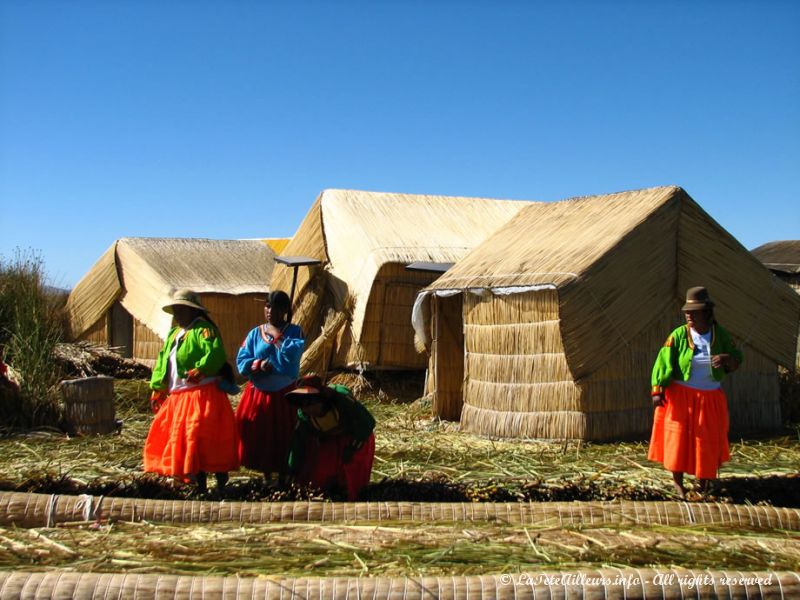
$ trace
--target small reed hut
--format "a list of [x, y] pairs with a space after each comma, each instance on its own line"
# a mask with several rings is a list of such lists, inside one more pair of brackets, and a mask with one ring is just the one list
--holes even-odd
[[171, 315], [161, 310], [175, 289], [189, 288], [198, 292], [212, 319], [219, 325], [229, 358], [234, 359], [241, 342], [249, 330], [263, 319], [263, 305], [272, 271], [275, 253], [268, 244], [259, 240], [223, 240], [172, 238], [121, 238], [112, 245], [78, 283], [69, 295], [67, 309], [71, 339], [75, 341], [85, 340], [117, 348], [122, 355], [152, 366], [171, 326]]
[[[751, 251], [774, 275], [782, 280], [800, 294], [800, 240], [772, 241]], [[795, 370], [800, 374], [800, 342], [797, 347]]]
[[615, 194], [533, 204], [525, 208], [419, 295], [414, 308], [414, 326], [430, 353], [429, 391], [434, 395], [434, 412], [445, 419], [461, 419], [462, 430], [491, 436], [556, 439], [611, 440], [646, 436], [651, 428], [650, 375], [655, 355], [672, 329], [684, 321], [680, 310], [688, 287], [705, 284], [716, 303], [716, 318], [742, 343], [746, 358], [742, 368], [725, 382], [734, 430], [770, 429], [780, 425], [777, 366], [794, 363], [800, 313], [800, 298], [761, 264], [679, 187], [661, 187]]
[[[321, 335], [334, 336], [325, 367], [350, 367], [372, 369], [424, 369], [428, 361], [415, 350], [413, 332], [410, 322], [412, 304], [418, 292], [433, 281], [439, 274], [407, 271], [406, 265], [416, 261], [452, 263], [459, 259], [525, 206], [525, 202], [474, 198], [381, 193], [336, 189], [322, 191], [282, 254], [289, 256], [305, 256], [320, 260], [322, 265], [298, 269], [294, 319], [306, 333], [307, 347]], [[347, 311], [349, 321], [333, 331], [322, 333], [323, 317], [329, 308], [335, 311]], [[270, 288], [290, 291], [293, 271], [278, 264], [273, 272]]]
[[753, 254], [772, 272], [788, 284], [800, 294], [800, 240], [786, 240], [769, 242], [752, 250]]

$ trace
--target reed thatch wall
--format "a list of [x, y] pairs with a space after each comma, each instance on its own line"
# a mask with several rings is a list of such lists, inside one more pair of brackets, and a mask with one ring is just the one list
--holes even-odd
[[[201, 302], [208, 308], [211, 318], [219, 326], [229, 360], [235, 363], [235, 358], [242, 341], [253, 326], [264, 321], [263, 307], [266, 293], [233, 296], [228, 294], [200, 294]], [[164, 343], [164, 337], [154, 332], [139, 319], [134, 318], [132, 336], [132, 358], [152, 368]], [[108, 318], [107, 313], [100, 318], [96, 324], [81, 336], [80, 340], [90, 341], [99, 344], [114, 345], [108, 334]]]
[[164, 343], [164, 340], [138, 319], [134, 318], [133, 331], [133, 356], [138, 361], [152, 368]]
[[[658, 318], [645, 331], [610, 350], [613, 357], [596, 372], [579, 381], [574, 380], [569, 371], [558, 326], [558, 295], [556, 291], [544, 290], [506, 296], [466, 294], [464, 299], [465, 357], [465, 380], [461, 424], [465, 431], [498, 437], [605, 440], [647, 437], [651, 428], [653, 411], [649, 396], [650, 374], [654, 358], [667, 335], [681, 320], [677, 309]], [[752, 348], [744, 346], [746, 359], [741, 369], [725, 381], [724, 386], [729, 399], [731, 431], [738, 432], [774, 429], [781, 424], [777, 365]], [[452, 418], [456, 411], [451, 406], [459, 400], [447, 395], [450, 405], [434, 408], [442, 418]], [[454, 355], [455, 347], [445, 350]]]
[[698, 206], [695, 201], [684, 202], [679, 226], [678, 285], [678, 298], [682, 298], [685, 288], [696, 285], [706, 285], [716, 303], [715, 314], [719, 321], [741, 341], [755, 348], [778, 364], [791, 368], [796, 359], [800, 298], [791, 288], [777, 278], [757, 259]]
[[[676, 296], [675, 284], [678, 267], [675, 260], [677, 239], [676, 231], [681, 202], [676, 198], [680, 193], [665, 197], [660, 192], [652, 195], [660, 202], [655, 204], [636, 202], [646, 212], [636, 212], [630, 220], [624, 219], [625, 198], [614, 198], [608, 205], [601, 200], [583, 217], [590, 219], [617, 221], [617, 227], [627, 226], [627, 231], [620, 233], [612, 245], [592, 263], [583, 265], [578, 278], [559, 285], [561, 329], [570, 370], [576, 380], [584, 379], [599, 369], [614, 356], [609, 350], [630, 345], [656, 317], [667, 312]], [[605, 237], [604, 228], [597, 232], [593, 229], [584, 233], [589, 238], [578, 244], [572, 243], [576, 253], [596, 239]]]
[[[325, 190], [317, 199], [283, 254], [309, 256], [323, 261], [324, 270], [300, 268], [298, 279], [298, 297], [295, 303], [295, 320], [303, 329], [310, 344], [318, 336], [321, 316], [330, 307], [340, 311], [346, 298], [352, 296], [354, 302], [351, 321], [339, 334], [332, 363], [337, 367], [396, 368], [422, 368], [425, 362], [411, 350], [410, 308], [414, 285], [427, 285], [434, 278], [400, 273], [404, 265], [415, 261], [438, 262], [455, 262], [529, 202], [369, 192], [350, 190]], [[277, 266], [273, 273], [271, 288], [288, 290], [291, 285], [291, 270]]]
[[428, 359], [417, 352], [414, 343], [414, 332], [410, 325], [412, 308], [413, 303], [418, 293], [438, 277], [437, 273], [417, 272], [406, 270], [405, 264], [387, 263], [381, 267], [375, 277], [367, 302], [359, 345], [351, 342], [353, 336], [347, 336], [351, 340], [342, 340], [335, 360], [335, 364], [350, 364], [379, 365], [383, 368], [408, 368], [425, 369]]
[[501, 437], [533, 437], [537, 438], [584, 437], [585, 419], [581, 406], [579, 390], [569, 372], [559, 327], [558, 293], [554, 290], [543, 291], [499, 296], [466, 293], [463, 301], [465, 364], [462, 428], [466, 431]]
[[[800, 297], [773, 276], [680, 188], [668, 187], [528, 206], [433, 284], [425, 292], [485, 289], [483, 296], [465, 292], [463, 311], [465, 357], [462, 420], [464, 430], [504, 437], [571, 438], [599, 440], [646, 436], [653, 417], [648, 395], [650, 373], [655, 355], [670, 331], [682, 321], [680, 310], [687, 287], [706, 284], [717, 304], [716, 316], [746, 349], [745, 367], [730, 378], [731, 424], [733, 430], [771, 429], [779, 424], [777, 365], [794, 364], [800, 315]], [[431, 300], [435, 323], [454, 316], [438, 316], [444, 305]], [[452, 397], [433, 405], [454, 414]], [[434, 350], [455, 357], [456, 351], [439, 343]], [[500, 293], [512, 287], [512, 295]]]
[[76, 338], [76, 341], [86, 341], [99, 344], [108, 344], [108, 313], [103, 313], [96, 322], [85, 330], [81, 335]]
[[257, 324], [264, 322], [264, 308], [265, 294], [246, 294], [234, 296], [226, 294], [210, 293], [201, 295], [202, 302], [209, 310], [210, 316], [219, 327], [229, 361], [234, 365], [236, 356], [241, 345], [248, 332]]

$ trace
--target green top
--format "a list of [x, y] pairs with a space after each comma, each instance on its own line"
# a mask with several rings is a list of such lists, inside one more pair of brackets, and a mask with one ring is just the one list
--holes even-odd
[[[178, 376], [184, 379], [189, 370], [196, 368], [205, 376], [212, 376], [217, 374], [227, 359], [221, 338], [215, 326], [200, 316], [192, 322], [179, 342], [176, 357]], [[168, 383], [167, 378], [169, 366], [169, 358], [176, 335], [183, 329], [177, 325], [171, 329], [161, 350], [152, 373], [150, 387], [155, 390], [167, 390]]]
[[[686, 381], [690, 378], [692, 359], [694, 352], [694, 347], [688, 323], [675, 329], [669, 336], [657, 356], [652, 372], [651, 382], [652, 386], [651, 395], [660, 395], [672, 380]], [[742, 351], [737, 348], [729, 333], [714, 321], [711, 329], [712, 333], [711, 350], [711, 355], [729, 354], [741, 363], [743, 359]], [[725, 369], [712, 367], [712, 377], [717, 381], [721, 381], [725, 374]]]
[[371, 435], [375, 426], [374, 418], [365, 406], [356, 400], [346, 386], [331, 384], [329, 388], [333, 389], [336, 393], [324, 399], [329, 407], [325, 414], [318, 417], [311, 417], [298, 408], [297, 415], [298, 421], [292, 439], [288, 461], [289, 473], [297, 473], [305, 460], [306, 448], [308, 443], [312, 437], [327, 438], [347, 435], [352, 438], [350, 445], [352, 450], [357, 450]]

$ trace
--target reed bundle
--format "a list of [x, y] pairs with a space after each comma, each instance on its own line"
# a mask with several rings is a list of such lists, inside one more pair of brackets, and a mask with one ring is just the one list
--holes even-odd
[[161, 500], [84, 496], [67, 496], [0, 492], [0, 524], [22, 527], [50, 527], [66, 522], [100, 520], [140, 521], [178, 523], [208, 523], [230, 521], [244, 523], [294, 522], [477, 521], [496, 521], [529, 525], [552, 526], [591, 524], [647, 524], [682, 525], [699, 523], [745, 527], [763, 527], [800, 531], [800, 509], [728, 504], [661, 502], [546, 502], [542, 503], [442, 502], [369, 502], [347, 503], [306, 501], [264, 503]]
[[13, 572], [0, 574], [0, 599], [27, 597], [67, 597], [79, 600], [98, 597], [175, 598], [190, 600], [213, 598], [274, 598], [282, 596], [341, 600], [360, 598], [415, 600], [419, 599], [496, 598], [501, 600], [547, 598], [559, 599], [576, 598], [596, 599], [622, 596], [631, 600], [658, 600], [689, 597], [721, 597], [735, 599], [796, 597], [800, 592], [800, 576], [794, 571], [744, 571], [732, 573], [724, 570], [680, 569], [606, 569], [536, 571], [489, 576], [388, 578], [351, 577], [347, 578], [287, 577], [251, 578], [208, 576], [201, 577], [140, 574], [100, 574], [57, 571], [52, 573]]
[[[123, 357], [112, 349], [103, 345], [84, 341], [76, 343], [60, 343], [55, 346], [54, 359], [60, 364], [65, 375], [69, 377], [89, 377], [99, 375], [106, 375], [121, 379], [145, 378], [150, 376], [150, 369], [138, 362]], [[159, 342], [159, 351], [163, 342]]]
[[355, 300], [354, 295], [348, 295], [340, 311], [332, 308], [328, 310], [319, 334], [305, 350], [301, 360], [300, 370], [301, 374], [317, 374], [325, 380], [336, 340], [344, 326], [350, 321]]

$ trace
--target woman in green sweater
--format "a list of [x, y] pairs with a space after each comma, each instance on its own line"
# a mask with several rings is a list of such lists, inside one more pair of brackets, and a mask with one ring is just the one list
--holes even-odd
[[176, 325], [170, 330], [153, 370], [150, 386], [152, 390], [151, 403], [156, 414], [144, 445], [144, 470], [196, 482], [200, 492], [206, 492], [206, 473], [215, 472], [220, 493], [228, 480], [228, 471], [239, 469], [238, 448], [238, 432], [233, 411], [227, 396], [219, 386], [223, 383], [221, 375], [227, 364], [225, 350], [217, 327], [209, 317], [197, 293], [184, 289], [175, 292], [171, 300], [162, 310], [172, 314]]
[[720, 385], [724, 376], [736, 370], [744, 357], [734, 343], [729, 333], [716, 322], [713, 311], [714, 305], [705, 286], [687, 289], [686, 301], [683, 307], [686, 323], [672, 332], [659, 352], [652, 371], [652, 400], [655, 407], [655, 412], [648, 459], [662, 463], [673, 475], [673, 483], [680, 497], [685, 498], [684, 473], [695, 475], [700, 481], [702, 491], [707, 490], [709, 482], [716, 479], [718, 468], [729, 459], [728, 430], [729, 421], [727, 399]]

